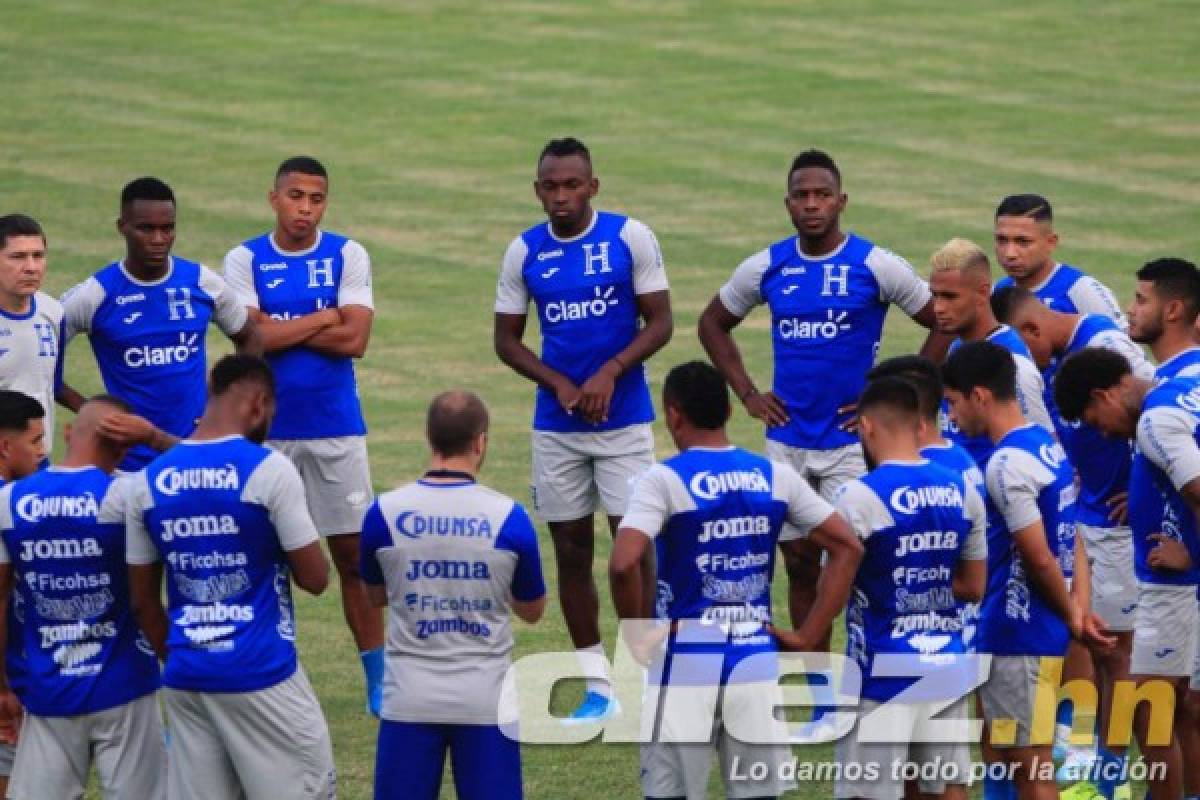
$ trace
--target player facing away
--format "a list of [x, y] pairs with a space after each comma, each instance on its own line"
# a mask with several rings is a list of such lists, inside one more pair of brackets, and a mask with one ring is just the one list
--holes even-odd
[[[575, 138], [549, 141], [539, 155], [534, 190], [548, 218], [512, 240], [503, 258], [495, 302], [494, 348], [501, 361], [537, 385], [532, 437], [533, 509], [548, 524], [555, 550], [561, 608], [588, 683], [584, 699], [571, 716], [579, 720], [606, 716], [614, 711], [598, 624], [598, 598], [593, 574], [594, 512], [603, 509], [613, 535], [628, 500], [631, 480], [654, 462], [654, 441], [651, 426], [654, 414], [644, 363], [670, 340], [673, 325], [667, 278], [659, 245], [649, 227], [634, 218], [593, 208], [592, 201], [600, 188], [587, 147]], [[535, 308], [543, 341], [540, 357], [522, 341], [531, 300]]]
[[[1197, 537], [1196, 517], [1200, 504], [1200, 378], [1179, 377], [1162, 382], [1134, 376], [1127, 360], [1105, 348], [1085, 348], [1062, 362], [1055, 384], [1056, 400], [1065, 419], [1082, 420], [1115, 438], [1137, 438], [1129, 488], [1129, 518], [1134, 542], [1134, 561], [1139, 590], [1133, 639], [1131, 673], [1136, 685], [1163, 679], [1173, 685], [1177, 698], [1182, 698], [1193, 669], [1198, 623], [1196, 593], [1200, 580], [1200, 541]], [[1150, 741], [1150, 707], [1143, 703], [1134, 710], [1134, 731], [1142, 755], [1153, 771], [1155, 764], [1165, 765], [1165, 777], [1147, 781], [1153, 800], [1183, 797], [1183, 768], [1177, 730], [1168, 743]]]
[[274, 230], [238, 245], [225, 256], [224, 276], [259, 325], [267, 358], [275, 377], [280, 404], [268, 440], [269, 446], [289, 456], [302, 477], [311, 516], [328, 546], [338, 576], [344, 615], [360, 654], [365, 674], [368, 711], [378, 716], [381, 700], [383, 669], [383, 621], [381, 612], [371, 606], [359, 570], [360, 523], [373, 495], [366, 441], [366, 426], [357, 390], [353, 361], [366, 353], [374, 315], [370, 259], [360, 243], [320, 227], [328, 203], [329, 183], [326, 168], [314, 158], [302, 156], [287, 159], [278, 167], [268, 199], [277, 217]]
[[[106, 433], [133, 444], [120, 466], [121, 471], [136, 472], [161, 452], [192, 431], [204, 408], [206, 369], [206, 334], [211, 321], [244, 352], [262, 353], [256, 326], [235, 294], [216, 273], [199, 264], [170, 254], [176, 237], [177, 205], [171, 187], [155, 177], [142, 177], [127, 184], [122, 190], [116, 228], [124, 239], [127, 253], [63, 295], [65, 348], [78, 333], [87, 335], [107, 393], [125, 401], [133, 410], [130, 414], [108, 415]], [[59, 399], [66, 407], [78, 411], [85, 399], [67, 384], [60, 387]]]
[[132, 607], [139, 626], [163, 663], [163, 701], [172, 735], [167, 794], [179, 800], [226, 797], [266, 800], [280, 797], [327, 798], [336, 791], [331, 742], [320, 705], [297, 658], [291, 583], [314, 595], [326, 589], [329, 569], [306, 505], [302, 481], [289, 458], [262, 445], [276, 408], [273, 381], [268, 363], [253, 356], [233, 355], [222, 358], [212, 369], [206, 408], [194, 432], [126, 482], [127, 557]]
[[994, 220], [994, 242], [997, 261], [1007, 275], [996, 283], [997, 289], [1012, 285], [1031, 291], [1050, 308], [1067, 313], [1096, 314], [1110, 318], [1124, 330], [1127, 324], [1116, 298], [1108, 288], [1076, 267], [1058, 262], [1053, 255], [1059, 240], [1053, 226], [1053, 211], [1048, 199], [1036, 194], [1021, 194], [1005, 197], [997, 207]]
[[[641, 747], [642, 789], [646, 798], [705, 798], [713, 747], [718, 753], [727, 794], [730, 798], [777, 797], [792, 786], [781, 766], [792, 757], [784, 732], [753, 723], [768, 717], [778, 678], [777, 648], [813, 652], [845, 605], [864, 548], [844, 521], [790, 466], [730, 445], [725, 429], [732, 408], [724, 378], [714, 367], [702, 362], [691, 362], [673, 368], [665, 380], [662, 399], [667, 427], [680, 453], [650, 468], [638, 481], [619, 529], [610, 561], [610, 578], [616, 611], [621, 620], [639, 620], [645, 605], [643, 568], [645, 551], [655, 548], [656, 612], [667, 647], [650, 665], [649, 682], [664, 687], [657, 737]], [[804, 537], [829, 554], [819, 579], [814, 606], [796, 631], [771, 628], [771, 581], [776, 547], [793, 552]], [[732, 770], [736, 762], [766, 764], [766, 776], [735, 780]], [[646, 646], [632, 642], [635, 654]], [[724, 699], [716, 706], [718, 687]]]
[[1200, 270], [1191, 262], [1177, 258], [1162, 258], [1144, 264], [1136, 273], [1137, 281], [1133, 301], [1128, 311], [1130, 336], [1134, 341], [1148, 346], [1158, 364], [1156, 374], [1160, 379], [1200, 376], [1200, 337], [1195, 326], [1200, 310]]
[[[1057, 798], [1057, 787], [1044, 767], [1051, 762], [1052, 726], [1034, 729], [1034, 719], [1051, 719], [1053, 715], [1034, 707], [1041, 696], [1056, 697], [1057, 684], [1053, 660], [1062, 661], [1070, 638], [1087, 639], [1099, 645], [1113, 643], [1088, 607], [1089, 587], [1086, 555], [1076, 534], [1073, 518], [1076, 492], [1071, 468], [1062, 449], [1048, 431], [1026, 420], [1016, 396], [1016, 363], [1010, 351], [991, 341], [968, 342], [951, 354], [944, 367], [946, 393], [955, 422], [968, 435], [986, 434], [995, 446], [985, 468], [989, 517], [997, 517], [1000, 523], [988, 525], [988, 584], [981, 607], [976, 650], [993, 656], [990, 677], [979, 690], [984, 716], [990, 728], [991, 746], [1002, 753], [1002, 762], [1020, 764], [1014, 776], [1020, 800]], [[1074, 577], [1070, 590], [1064, 576], [1073, 570]]]
[[364, 519], [362, 569], [373, 603], [389, 609], [384, 703], [376, 756], [375, 793], [376, 799], [433, 800], [439, 795], [446, 752], [450, 753], [457, 796], [463, 800], [510, 800], [522, 798], [520, 746], [497, 724], [502, 682], [512, 659], [513, 636], [510, 612], [529, 624], [540, 620], [547, 602], [535, 529], [524, 509], [511, 498], [476, 483], [488, 445], [488, 412], [482, 401], [471, 392], [453, 391], [436, 396], [427, 411], [426, 434], [431, 450], [430, 469], [419, 480], [379, 496]]
[[[1064, 358], [1087, 347], [1104, 347], [1126, 358], [1137, 378], [1152, 379], [1154, 371], [1138, 346], [1109, 318], [1098, 314], [1085, 315], [1052, 310], [1030, 291], [1011, 285], [997, 290], [991, 297], [996, 316], [1019, 333], [1047, 382], [1046, 405], [1051, 411], [1058, 438], [1077, 474], [1079, 493], [1076, 509], [1077, 530], [1086, 545], [1091, 573], [1091, 607], [1117, 639], [1117, 646], [1092, 651], [1095, 678], [1100, 695], [1100, 731], [1108, 731], [1114, 685], [1128, 680], [1138, 588], [1134, 570], [1133, 540], [1126, 516], [1132, 448], [1128, 439], [1111, 438], [1086, 423], [1065, 421], [1054, 403], [1052, 388], [1057, 368]], [[1101, 767], [1090, 774], [1115, 777], [1123, 771], [1124, 747], [1108, 746], [1100, 742]], [[1065, 768], [1068, 773], [1081, 772], [1089, 765], [1078, 763], [1080, 751], [1071, 750]], [[1102, 777], [1096, 787], [1111, 800], [1116, 788], [1115, 781]]]
[[8, 797], [18, 799], [82, 797], [94, 762], [104, 797], [161, 800], [166, 797], [167, 762], [157, 695], [160, 681], [158, 660], [132, 616], [125, 553], [125, 519], [112, 473], [124, 455], [125, 445], [101, 434], [101, 422], [111, 413], [131, 413], [126, 403], [106, 395], [87, 400], [66, 429], [66, 453], [63, 461], [0, 489], [0, 605], [7, 605], [13, 585], [22, 585], [27, 593], [23, 624], [14, 632], [0, 621], [0, 639], [20, 636], [28, 660], [19, 700], [0, 672], [0, 708], [6, 717], [20, 704], [25, 710]]
[[[986, 513], [983, 499], [962, 473], [931, 462], [920, 453], [921, 403], [916, 387], [900, 376], [872, 379], [857, 402], [858, 429], [871, 471], [841, 486], [834, 505], [865, 545], [846, 615], [847, 654], [860, 668], [863, 681], [856, 728], [836, 742], [835, 759], [842, 764], [876, 765], [879, 778], [854, 780], [843, 777], [835, 782], [834, 797], [898, 800], [906, 796], [904, 781], [897, 772], [907, 764], [936, 766], [942, 777], [953, 764], [953, 779], [920, 783], [920, 792], [965, 799], [970, 762], [967, 700], [978, 666], [974, 658], [967, 660], [960, 603], [981, 600], [986, 582]], [[877, 656], [906, 656], [904, 678], [871, 675]], [[953, 723], [936, 732], [929, 720], [938, 715]], [[875, 713], [887, 703], [888, 711]]]
[[[44, 408], [36, 399], [17, 391], [0, 388], [0, 486], [32, 474], [45, 462], [45, 445]], [[14, 585], [8, 596], [4, 624], [9, 632], [6, 646], [2, 649], [8, 688], [19, 695], [24, 690], [25, 654], [20, 629], [28, 596], [21, 585]], [[21, 707], [0, 708], [0, 796], [6, 796], [15, 757], [15, 744], [21, 721]]]
[[22, 214], [10, 214], [0, 218], [0, 356], [0, 388], [17, 391], [36, 399], [44, 410], [45, 445], [47, 453], [52, 449], [54, 432], [54, 407], [56, 388], [61, 381], [63, 310], [58, 301], [41, 290], [47, 267], [47, 241], [42, 228], [35, 220]]

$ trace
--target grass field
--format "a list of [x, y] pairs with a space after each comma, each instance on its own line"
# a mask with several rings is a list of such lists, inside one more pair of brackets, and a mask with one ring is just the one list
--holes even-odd
[[[360, 238], [374, 257], [377, 313], [373, 342], [358, 374], [368, 416], [374, 480], [380, 489], [412, 479], [423, 466], [422, 413], [431, 394], [453, 385], [477, 389], [493, 408], [492, 450], [485, 479], [527, 501], [532, 388], [497, 362], [491, 348], [491, 307], [498, 262], [509, 239], [540, 216], [530, 188], [536, 151], [550, 137], [573, 133], [591, 145], [602, 184], [601, 205], [643, 218], [659, 235], [673, 285], [676, 338], [650, 365], [656, 380], [674, 363], [701, 353], [693, 331], [698, 312], [741, 259], [789, 232], [782, 206], [786, 165], [799, 148], [822, 146], [839, 158], [849, 195], [848, 226], [896, 250], [921, 268], [929, 252], [953, 235], [988, 243], [994, 202], [1005, 193], [1038, 190], [1056, 203], [1062, 257], [1099, 275], [1127, 301], [1134, 268], [1155, 255], [1200, 256], [1200, 58], [1196, 54], [1195, 3], [1166, 1], [963, 4], [924, 2], [583, 2], [405, 3], [386, 0], [172, 3], [11, 1], [0, 4], [0, 69], [4, 82], [0, 145], [0, 210], [24, 210], [43, 221], [52, 243], [48, 290], [58, 293], [123, 252], [113, 227], [119, 189], [128, 179], [152, 173], [173, 184], [181, 206], [177, 253], [215, 266], [230, 246], [270, 226], [265, 194], [277, 161], [302, 151], [322, 158], [333, 172], [328, 227]], [[303, 657], [330, 720], [344, 798], [368, 797], [373, 773], [374, 726], [362, 712], [360, 669], [332, 591], [299, 605]], [[634, 797], [638, 793], [636, 753], [630, 746], [526, 747], [525, 780], [530, 798]], [[518, 653], [569, 648], [561, 616], [553, 606], [541, 626], [519, 630]], [[769, 375], [767, 326], [761, 313], [745, 324], [739, 338], [760, 383]], [[882, 353], [911, 352], [919, 340], [914, 325], [893, 314]], [[79, 388], [98, 388], [87, 346], [75, 343], [67, 371]], [[758, 447], [762, 434], [740, 414], [732, 429], [738, 442]], [[828, 784], [804, 784], [798, 797], [829, 797]], [[596, 553], [596, 575], [603, 581], [607, 544]], [[607, 631], [614, 621], [605, 588], [601, 597]]]

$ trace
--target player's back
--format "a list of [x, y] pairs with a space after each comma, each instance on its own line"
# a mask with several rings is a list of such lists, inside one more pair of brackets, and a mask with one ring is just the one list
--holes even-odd
[[45, 412], [46, 448], [50, 452], [53, 442], [56, 384], [61, 364], [63, 309], [58, 300], [39, 290], [31, 300], [30, 310], [21, 316], [0, 311], [0, 387], [21, 392], [39, 401]]

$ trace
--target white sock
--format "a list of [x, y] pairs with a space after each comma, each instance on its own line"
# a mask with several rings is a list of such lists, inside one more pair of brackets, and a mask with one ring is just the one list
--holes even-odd
[[592, 646], [576, 649], [581, 668], [581, 673], [586, 677], [586, 690], [607, 697], [611, 695], [607, 658], [602, 644], [598, 643]]

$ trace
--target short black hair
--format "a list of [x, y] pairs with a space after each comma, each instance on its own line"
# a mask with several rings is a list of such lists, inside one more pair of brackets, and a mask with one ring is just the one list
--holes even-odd
[[40, 236], [45, 246], [46, 237], [42, 228], [38, 222], [31, 217], [20, 213], [14, 213], [0, 216], [0, 249], [6, 248], [9, 237], [28, 236]]
[[290, 157], [281, 162], [275, 173], [275, 181], [278, 182], [282, 177], [294, 173], [320, 177], [328, 180], [328, 175], [326, 169], [321, 162], [312, 157], [303, 155]]
[[920, 395], [913, 381], [898, 375], [891, 375], [869, 381], [857, 401], [857, 414], [862, 415], [875, 409], [884, 408], [915, 419], [921, 412], [921, 402]]
[[270, 365], [261, 357], [244, 354], [229, 354], [217, 361], [210, 373], [209, 386], [210, 394], [215, 397], [223, 396], [233, 385], [244, 382], [253, 382], [261, 385], [274, 395], [275, 389], [274, 377]]
[[1132, 373], [1132, 368], [1125, 357], [1107, 348], [1087, 347], [1072, 354], [1062, 361], [1056, 373], [1054, 383], [1054, 397], [1060, 413], [1068, 422], [1082, 419], [1083, 412], [1091, 398], [1092, 391], [1111, 388], [1119, 384], [1124, 376]]
[[1041, 303], [1040, 299], [1032, 291], [1013, 285], [1009, 285], [995, 290], [991, 296], [990, 303], [994, 315], [999, 322], [1007, 324], [1015, 317], [1016, 313], [1030, 303]]
[[829, 171], [834, 177], [837, 184], [841, 186], [841, 173], [833, 159], [828, 153], [817, 149], [810, 149], [799, 153], [793, 160], [787, 176], [789, 182], [796, 171], [808, 168], [820, 168]]
[[96, 403], [106, 405], [124, 413], [134, 413], [133, 409], [128, 402], [116, 396], [105, 393], [100, 393], [87, 398], [84, 404]]
[[941, 406], [944, 389], [940, 371], [935, 362], [926, 357], [918, 355], [904, 355], [885, 360], [872, 368], [866, 375], [868, 383], [887, 378], [901, 378], [909, 381], [916, 390], [919, 400], [920, 414], [927, 419], [936, 419]]
[[537, 162], [538, 167], [547, 156], [564, 157], [576, 155], [581, 157], [591, 166], [591, 159], [590, 151], [582, 141], [573, 137], [566, 137], [553, 139], [546, 143], [540, 152]]
[[169, 202], [175, 206], [176, 201], [173, 191], [165, 182], [155, 177], [147, 176], [131, 181], [123, 187], [120, 197], [120, 207], [123, 212], [139, 200], [155, 202]]
[[976, 388], [988, 389], [997, 400], [1014, 400], [1016, 396], [1016, 363], [1010, 351], [990, 341], [984, 340], [964, 344], [953, 352], [943, 365], [942, 376], [945, 387], [967, 395]]
[[998, 205], [995, 214], [996, 219], [1003, 216], [1026, 217], [1041, 222], [1051, 223], [1053, 219], [1053, 212], [1051, 204], [1045, 197], [1035, 194], [1016, 194], [1005, 197]]
[[1195, 264], [1184, 259], [1171, 257], [1156, 259], [1145, 264], [1136, 273], [1136, 279], [1153, 283], [1156, 293], [1170, 300], [1180, 300], [1184, 302], [1188, 317], [1194, 321], [1200, 311], [1200, 273]]
[[713, 366], [703, 361], [695, 360], [675, 366], [667, 375], [663, 387], [664, 403], [678, 408], [689, 422], [698, 428], [708, 430], [718, 430], [725, 425], [731, 415], [731, 405], [727, 387], [724, 378]]
[[483, 401], [475, 394], [468, 391], [456, 390], [441, 393], [432, 400], [427, 410], [426, 423], [426, 435], [432, 450], [437, 454], [445, 457], [462, 455], [468, 452], [471, 445], [479, 435], [487, 431], [489, 426], [489, 413]]
[[45, 410], [42, 404], [36, 399], [19, 391], [4, 389], [0, 389], [0, 430], [7, 431], [26, 431], [30, 422], [35, 419], [45, 419]]

